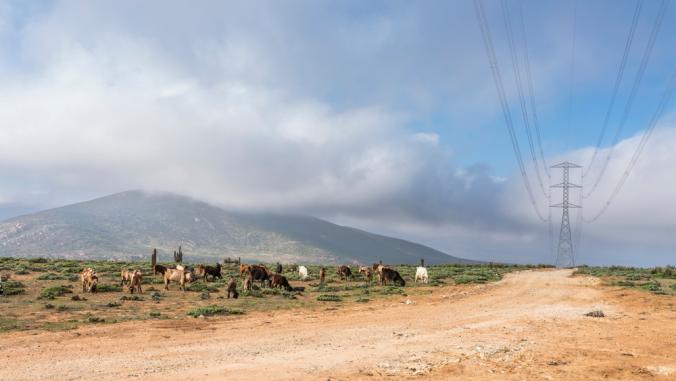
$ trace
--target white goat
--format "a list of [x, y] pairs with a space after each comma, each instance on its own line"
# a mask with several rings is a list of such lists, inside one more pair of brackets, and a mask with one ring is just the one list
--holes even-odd
[[428, 282], [428, 273], [426, 268], [421, 266], [418, 266], [416, 270], [415, 279], [415, 283], [417, 283], [419, 279], [423, 282], [421, 283], [427, 284]]
[[305, 280], [308, 276], [308, 271], [306, 267], [301, 265], [298, 269], [299, 276], [300, 276], [302, 280]]

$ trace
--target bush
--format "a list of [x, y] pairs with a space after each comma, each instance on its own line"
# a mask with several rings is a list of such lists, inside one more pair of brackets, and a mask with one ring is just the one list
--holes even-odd
[[196, 317], [203, 316], [226, 315], [237, 315], [244, 314], [243, 310], [235, 309], [230, 309], [222, 306], [214, 305], [208, 305], [210, 306], [200, 307], [187, 312], [188, 316]]
[[21, 294], [25, 292], [25, 286], [22, 282], [18, 281], [15, 281], [9, 280], [2, 283], [3, 291], [4, 291], [4, 295], [8, 296], [13, 295], [17, 295]]
[[144, 299], [143, 297], [136, 295], [122, 295], [124, 296], [120, 297], [120, 300], [125, 301], [143, 301]]
[[212, 292], [218, 292], [219, 290], [217, 287], [209, 285], [202, 283], [191, 283], [186, 289], [186, 291], [197, 292], [205, 292], [203, 291]]
[[318, 301], [323, 301], [338, 302], [342, 301], [342, 299], [339, 295], [335, 294], [321, 294], [323, 295], [319, 295], [317, 298]]
[[41, 280], [66, 280], [71, 281], [73, 282], [78, 280], [80, 276], [74, 275], [59, 274], [53, 273], [47, 273], [39, 276], [34, 279]]
[[642, 288], [648, 291], [655, 292], [661, 291], [660, 284], [657, 282], [653, 281], [642, 285], [641, 288]]
[[68, 293], [72, 293], [72, 286], [68, 285], [57, 285], [59, 286], [54, 286], [43, 289], [38, 299], [44, 299], [51, 300], [58, 296], [62, 296]]
[[88, 316], [86, 320], [87, 322], [92, 323], [104, 323], [105, 321], [105, 319], [104, 318], [100, 318], [95, 316]]
[[161, 313], [156, 311], [151, 311], [149, 314], [149, 316], [155, 318], [159, 318], [161, 317]]
[[110, 302], [105, 305], [105, 306], [110, 308], [114, 308], [122, 306], [121, 305], [121, 304], [117, 302]]
[[98, 284], [97, 287], [96, 291], [99, 292], [121, 292], [122, 290], [121, 286], [120, 286], [116, 284]]

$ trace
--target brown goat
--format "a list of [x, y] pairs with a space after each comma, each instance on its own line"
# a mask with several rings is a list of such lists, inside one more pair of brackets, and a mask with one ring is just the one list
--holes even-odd
[[252, 274], [249, 273], [247, 277], [245, 279], [243, 283], [243, 289], [247, 291], [251, 291], [252, 289], [253, 282], [253, 278]]
[[231, 277], [227, 285], [228, 296], [227, 297], [228, 299], [232, 297], [232, 298], [237, 299], [239, 295], [237, 291], [237, 280], [233, 277], [232, 279]]
[[348, 279], [352, 277], [352, 273], [350, 267], [345, 265], [342, 265], [338, 267], [337, 271], [337, 275], [339, 275], [342, 281], [343, 280]]
[[360, 266], [358, 272], [363, 274], [365, 279], [369, 284], [372, 280], [373, 276], [373, 272], [371, 268], [364, 266]]
[[396, 270], [391, 269], [387, 268], [381, 268], [381, 285], [387, 284], [391, 282], [397, 284], [402, 287], [404, 287], [406, 283], [405, 281]]
[[168, 269], [164, 274], [164, 278], [165, 290], [169, 290], [168, 286], [172, 280], [179, 283], [179, 288], [183, 291], [185, 291], [186, 277], [186, 271], [182, 269]]
[[89, 268], [85, 268], [82, 273], [81, 276], [82, 288], [82, 292], [88, 292], [95, 293], [97, 288], [98, 278], [96, 274], [93, 269]]
[[136, 270], [130, 275], [129, 286], [129, 290], [132, 295], [134, 291], [138, 291], [138, 293], [142, 293], [142, 275], [141, 271], [137, 270]]
[[288, 291], [292, 291], [292, 288], [288, 282], [288, 280], [284, 276], [277, 274], [273, 274], [271, 277], [270, 284], [272, 288], [282, 288]]

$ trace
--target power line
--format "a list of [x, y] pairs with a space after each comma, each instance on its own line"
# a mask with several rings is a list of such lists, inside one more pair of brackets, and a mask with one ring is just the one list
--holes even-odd
[[541, 176], [537, 157], [532, 136], [530, 124], [530, 119], [528, 113], [528, 107], [526, 102], [521, 77], [519, 61], [517, 55], [514, 39], [509, 10], [506, 0], [502, 0], [501, 4], [503, 17], [507, 34], [508, 45], [511, 57], [513, 71], [515, 78], [524, 127], [532, 158], [538, 183], [542, 192], [545, 197], [547, 196]]
[[545, 158], [542, 141], [535, 99], [535, 93], [531, 74], [526, 31], [523, 13], [523, 0], [519, 4], [519, 16], [521, 27], [521, 31], [524, 49], [524, 60], [531, 108], [532, 109], [533, 123], [536, 133], [537, 141], [542, 164], [545, 173], [548, 178], [550, 177], [549, 169]]
[[474, 0], [475, 13], [479, 24], [484, 45], [491, 70], [493, 79], [499, 98], [503, 114], [508, 131], [515, 156], [532, 206], [537, 216], [541, 221], [545, 222], [546, 220], [539, 211], [528, 179], [514, 127], [502, 80], [497, 61], [489, 27], [485, 14], [482, 1], [480, 0]]
[[575, 77], [575, 57], [577, 26], [577, 0], [573, 0], [573, 18], [572, 41], [571, 53], [570, 70], [570, 85], [569, 90], [568, 125], [568, 131], [570, 131], [572, 123], [573, 103], [573, 97]]
[[625, 183], [631, 172], [634, 168], [649, 139], [662, 116], [664, 110], [670, 101], [673, 94], [674, 88], [676, 88], [676, 70], [675, 68], [673, 72], [656, 110], [649, 121], [648, 127], [644, 133], [622, 176], [611, 193], [609, 198], [600, 211], [591, 219], [583, 221], [590, 223], [595, 221], [603, 215], [619, 193]]
[[587, 169], [583, 173], [583, 177], [587, 176], [593, 165], [598, 154], [605, 135], [612, 111], [614, 107], [621, 82], [623, 78], [626, 65], [633, 41], [643, 3], [643, 0], [638, 0], [634, 12], [630, 29], [627, 38], [618, 72], [614, 84], [609, 106], [606, 112], [598, 140], [590, 161], [587, 166]]
[[655, 23], [652, 30], [638, 70], [636, 77], [634, 81], [618, 127], [608, 152], [608, 154], [601, 170], [589, 193], [583, 196], [587, 198], [591, 196], [597, 188], [606, 171], [616, 145], [618, 142], [625, 124], [627, 120], [644, 74], [650, 57], [666, 11], [669, 4], [669, 0], [662, 0]]

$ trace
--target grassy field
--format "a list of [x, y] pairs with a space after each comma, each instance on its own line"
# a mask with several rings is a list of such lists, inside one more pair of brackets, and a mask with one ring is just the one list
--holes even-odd
[[638, 289], [660, 295], [676, 295], [676, 269], [672, 266], [649, 268], [642, 268], [615, 266], [607, 267], [591, 267], [583, 266], [578, 268], [575, 274], [590, 275], [603, 279], [604, 283], [609, 286], [617, 286]]
[[[338, 308], [349, 303], [366, 303], [376, 298], [419, 295], [431, 292], [431, 288], [443, 285], [485, 283], [499, 280], [506, 273], [540, 266], [500, 265], [495, 264], [477, 265], [441, 265], [428, 267], [430, 281], [428, 285], [414, 284], [415, 266], [401, 265], [395, 267], [407, 282], [406, 287], [380, 286], [375, 283], [367, 284], [353, 265], [352, 270], [355, 275], [351, 281], [341, 281], [335, 273], [335, 266], [327, 266], [327, 282], [321, 286], [317, 279], [320, 266], [307, 265], [310, 276], [305, 282], [300, 280], [297, 273], [284, 272], [294, 287], [305, 290], [288, 292], [278, 289], [256, 288], [250, 292], [240, 292], [240, 299], [226, 299], [226, 283], [231, 276], [237, 277], [238, 266], [226, 265], [222, 268], [224, 280], [205, 282], [199, 280], [189, 285], [186, 292], [179, 291], [177, 284], [170, 284], [170, 291], [165, 291], [161, 276], [152, 276], [150, 263], [98, 261], [0, 258], [0, 274], [3, 278], [5, 296], [0, 298], [0, 332], [19, 330], [61, 330], [72, 329], [84, 324], [102, 324], [145, 319], [173, 319], [203, 316], [243, 314], [256, 310], [274, 310], [300, 307], [307, 308]], [[140, 269], [144, 274], [143, 294], [131, 295], [120, 287], [120, 273], [121, 269]], [[81, 293], [79, 274], [85, 266], [95, 269], [99, 277], [98, 293]]]

